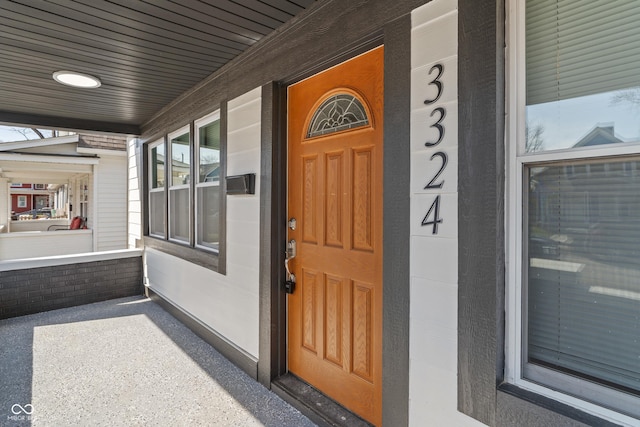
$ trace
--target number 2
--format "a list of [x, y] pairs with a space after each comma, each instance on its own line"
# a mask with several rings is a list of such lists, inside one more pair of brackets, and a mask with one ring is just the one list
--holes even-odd
[[424, 188], [425, 189], [438, 189], [443, 188], [444, 180], [437, 184], [434, 183], [436, 180], [442, 173], [447, 165], [448, 161], [448, 158], [445, 152], [436, 152], [431, 156], [430, 160], [433, 160], [437, 156], [442, 159], [442, 165], [438, 171]]

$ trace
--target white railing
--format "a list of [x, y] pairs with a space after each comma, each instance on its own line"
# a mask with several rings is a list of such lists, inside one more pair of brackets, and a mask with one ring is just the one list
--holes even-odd
[[0, 234], [0, 261], [18, 259], [87, 253], [93, 251], [93, 230], [61, 230], [59, 231], [36, 231], [4, 233]]
[[142, 249], [125, 249], [119, 250], [86, 253], [66, 255], [60, 255], [23, 259], [0, 260], [0, 272], [29, 269], [54, 266], [76, 264], [101, 261], [129, 258], [142, 256], [143, 252]]

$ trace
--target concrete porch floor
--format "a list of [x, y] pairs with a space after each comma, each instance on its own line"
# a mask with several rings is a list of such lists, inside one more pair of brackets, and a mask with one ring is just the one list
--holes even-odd
[[146, 298], [133, 297], [19, 317], [0, 321], [0, 426], [130, 426], [139, 425], [162, 426], [315, 426], [310, 420], [240, 370], [160, 307]]

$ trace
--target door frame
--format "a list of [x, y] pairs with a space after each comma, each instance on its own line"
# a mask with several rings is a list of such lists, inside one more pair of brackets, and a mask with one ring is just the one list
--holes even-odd
[[[381, 32], [371, 35], [330, 58], [309, 67], [304, 71], [278, 82], [268, 83], [262, 87], [261, 183], [260, 246], [259, 356], [257, 377], [262, 384], [271, 389], [277, 379], [287, 373], [287, 328], [286, 295], [282, 287], [284, 280], [284, 250], [286, 242], [287, 183], [287, 91], [288, 86], [343, 62], [384, 43], [384, 90], [383, 193], [383, 313], [382, 360], [383, 370], [382, 389], [383, 425], [409, 425], [409, 309], [410, 278], [409, 274], [410, 204], [409, 194], [410, 130], [408, 125], [410, 116], [411, 16], [408, 14], [384, 26]], [[308, 413], [300, 402], [293, 399], [291, 403], [304, 413]]]

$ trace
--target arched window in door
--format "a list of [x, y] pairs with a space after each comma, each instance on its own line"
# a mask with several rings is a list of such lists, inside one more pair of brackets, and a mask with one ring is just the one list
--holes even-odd
[[357, 97], [350, 93], [340, 92], [331, 95], [317, 108], [309, 125], [306, 137], [311, 138], [337, 132], [369, 125], [370, 121], [365, 106]]

